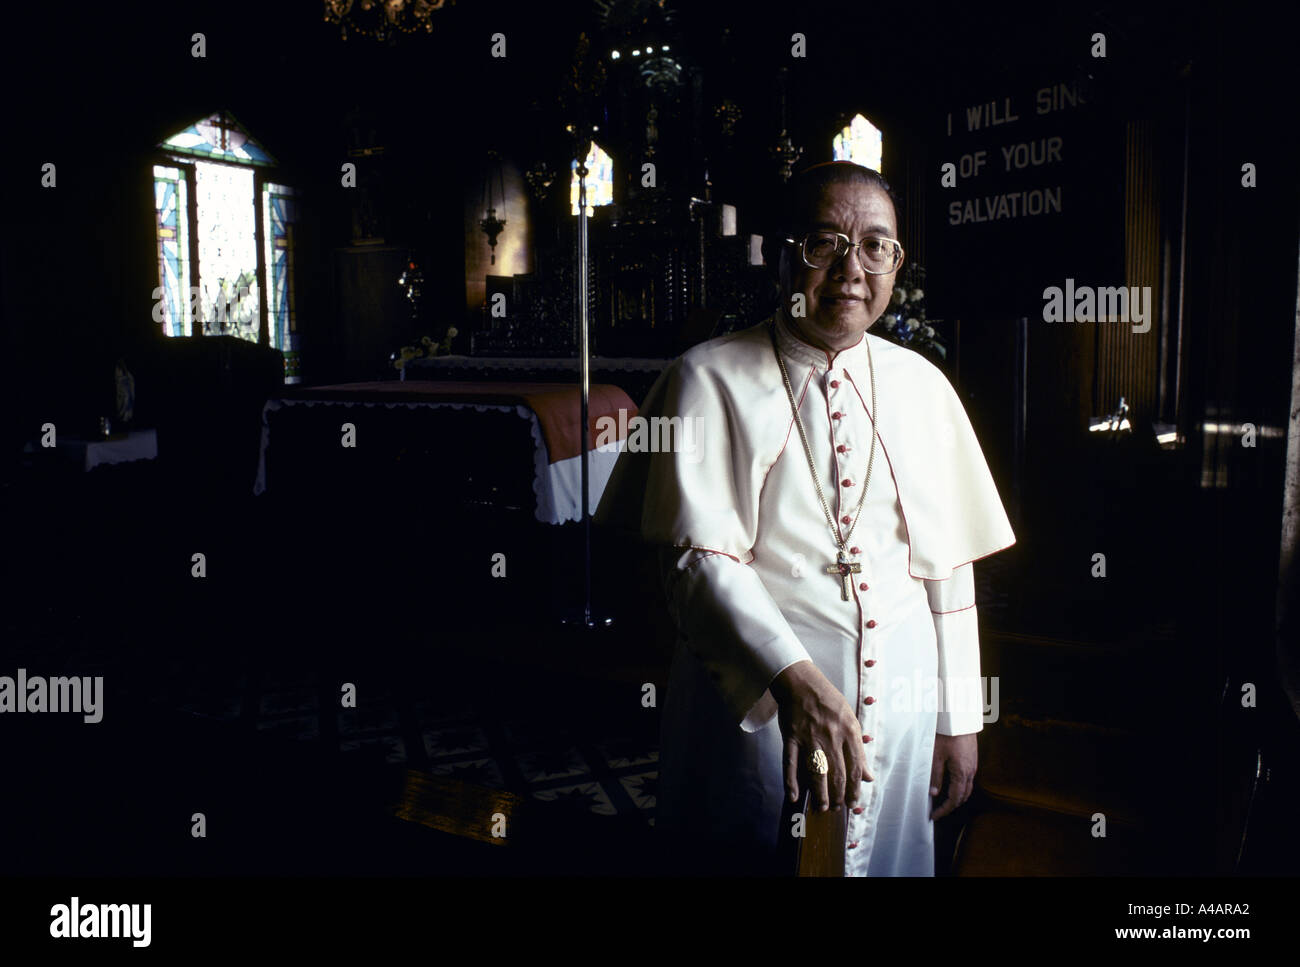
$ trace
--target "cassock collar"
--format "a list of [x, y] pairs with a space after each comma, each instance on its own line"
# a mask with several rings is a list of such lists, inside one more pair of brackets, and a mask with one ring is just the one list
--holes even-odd
[[864, 369], [867, 365], [867, 335], [864, 331], [862, 339], [855, 345], [834, 354], [833, 358], [829, 358], [827, 352], [805, 342], [793, 333], [783, 311], [778, 310], [775, 314], [777, 342], [784, 355], [811, 366], [818, 372], [823, 372], [833, 367], [853, 368], [858, 363]]

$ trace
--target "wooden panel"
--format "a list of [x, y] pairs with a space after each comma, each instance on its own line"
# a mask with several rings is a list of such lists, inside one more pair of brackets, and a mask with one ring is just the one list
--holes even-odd
[[1126, 125], [1124, 221], [1125, 241], [1125, 284], [1131, 288], [1151, 287], [1150, 330], [1136, 333], [1131, 325], [1114, 322], [1097, 324], [1097, 360], [1092, 416], [1113, 412], [1121, 395], [1125, 397], [1135, 418], [1148, 421], [1158, 417], [1159, 394], [1160, 334], [1166, 322], [1161, 316], [1160, 254], [1161, 238], [1159, 196], [1152, 127], [1149, 121], [1134, 121]]

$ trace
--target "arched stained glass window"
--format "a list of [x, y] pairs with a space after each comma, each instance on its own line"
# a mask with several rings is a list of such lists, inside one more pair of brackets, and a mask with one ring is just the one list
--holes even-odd
[[840, 161], [846, 160], [881, 172], [883, 144], [882, 132], [861, 114], [857, 114], [833, 139], [833, 160]]
[[[611, 204], [613, 194], [613, 159], [593, 141], [585, 163], [588, 173], [586, 177], [587, 213], [590, 218], [593, 214], [595, 206]], [[577, 172], [578, 163], [576, 159], [571, 162], [572, 177], [571, 182], [571, 214], [578, 215], [579, 179]]]
[[210, 160], [255, 165], [274, 165], [274, 160], [257, 141], [250, 136], [228, 112], [218, 112], [196, 122], [189, 127], [166, 139], [160, 147], [173, 151]]
[[293, 272], [295, 211], [293, 190], [266, 177], [276, 160], [224, 110], [199, 120], [157, 145], [166, 160], [153, 166], [159, 284], [155, 292], [154, 318], [168, 336], [229, 335], [270, 346], [284, 352], [287, 382], [298, 382], [297, 342]]

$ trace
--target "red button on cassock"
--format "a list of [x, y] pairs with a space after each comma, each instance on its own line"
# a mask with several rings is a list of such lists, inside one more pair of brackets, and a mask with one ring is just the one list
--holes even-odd
[[841, 444], [836, 447], [837, 452], [842, 454], [848, 452], [848, 448], [845, 444]]
[[868, 696], [864, 698], [864, 704], [870, 705], [874, 704], [875, 700], [873, 696]]
[[866, 667], [873, 667], [876, 663], [876, 659], [867, 659], [864, 663]]
[[871, 619], [866, 622], [866, 627], [870, 629], [876, 627], [877, 623], [874, 619]]
[[861, 553], [860, 548], [855, 546], [850, 549], [851, 554], [857, 555]]
[[852, 523], [852, 517], [845, 515], [847, 516], [842, 517], [841, 520], [843, 524], [848, 525]]
[[852, 481], [846, 477], [842, 482], [843, 487], [847, 488], [852, 486]]
[[858, 847], [859, 843], [856, 841], [849, 843], [847, 849], [853, 849]]
[[829, 384], [831, 388], [836, 388], [840, 385], [838, 380], [832, 380]]
[[857, 807], [853, 807], [852, 812], [855, 814], [860, 814], [864, 811], [864, 807], [860, 806], [855, 806]]
[[858, 586], [860, 590], [865, 591], [869, 589], [869, 587], [866, 583], [862, 583]]
[[868, 735], [863, 735], [863, 743], [868, 743], [872, 741], [872, 736]]
[[837, 420], [841, 419], [843, 413], [836, 411], [832, 413], [832, 419]]

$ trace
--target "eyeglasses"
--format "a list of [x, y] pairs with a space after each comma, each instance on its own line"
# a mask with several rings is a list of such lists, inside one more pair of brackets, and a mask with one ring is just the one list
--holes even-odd
[[862, 268], [867, 274], [880, 275], [892, 273], [901, 263], [904, 254], [901, 245], [895, 240], [878, 236], [868, 236], [855, 243], [842, 233], [823, 231], [813, 231], [800, 238], [785, 238], [786, 242], [800, 247], [801, 257], [807, 266], [817, 269], [826, 269], [843, 259], [852, 248], [857, 250]]

